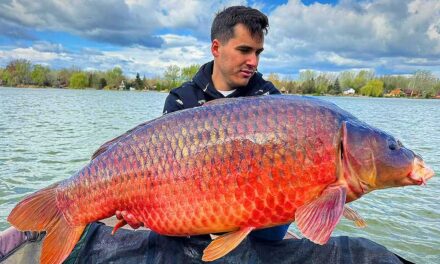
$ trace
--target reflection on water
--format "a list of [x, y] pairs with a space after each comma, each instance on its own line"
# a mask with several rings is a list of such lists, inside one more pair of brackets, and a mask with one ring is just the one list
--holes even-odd
[[[86, 91], [52, 89], [19, 89], [0, 88], [0, 231], [8, 226], [6, 218], [13, 206], [25, 195], [47, 186], [52, 183], [69, 177], [88, 162], [92, 154], [102, 143], [123, 133], [138, 124], [161, 115], [162, 107], [167, 94], [152, 92]], [[438, 200], [440, 193], [440, 179], [438, 175], [429, 181], [426, 187], [415, 186], [377, 191], [365, 196], [351, 205], [364, 217], [368, 225], [365, 229], [357, 229], [348, 221], [343, 219], [333, 234], [365, 237], [383, 245], [402, 256], [418, 263], [440, 263], [440, 229], [438, 225], [440, 218], [440, 207]], [[331, 101], [368, 123], [388, 132], [400, 139], [409, 148], [422, 155], [425, 161], [438, 173], [440, 169], [440, 114], [440, 100], [350, 98], [342, 97], [322, 97], [322, 99]]]

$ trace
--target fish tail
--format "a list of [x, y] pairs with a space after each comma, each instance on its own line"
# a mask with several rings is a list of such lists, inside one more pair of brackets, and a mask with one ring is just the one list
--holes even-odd
[[37, 231], [39, 232], [46, 231], [46, 235], [43, 242], [40, 260], [42, 264], [49, 264], [62, 263], [70, 253], [82, 235], [85, 225], [81, 226], [72, 226], [67, 222], [62, 213], [58, 208], [56, 202], [56, 190], [58, 182], [50, 186], [30, 195], [20, 202], [11, 212], [7, 220], [16, 228], [21, 231]]

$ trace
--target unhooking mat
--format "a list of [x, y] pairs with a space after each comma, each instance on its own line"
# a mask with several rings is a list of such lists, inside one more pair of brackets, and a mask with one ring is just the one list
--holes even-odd
[[[140, 230], [136, 231], [121, 229], [113, 236], [111, 235], [112, 227], [106, 226], [100, 223], [92, 223], [86, 230], [70, 255], [66, 260], [65, 264], [100, 263], [126, 263], [130, 264], [151, 263], [204, 263], [201, 259], [205, 247], [210, 243], [211, 239], [208, 235], [187, 237], [172, 237], [162, 236], [148, 230]], [[323, 246], [317, 245], [306, 239], [289, 239], [281, 241], [265, 241], [250, 237], [246, 238], [238, 247], [228, 254], [212, 263], [296, 263], [300, 264], [325, 263], [361, 264], [372, 263], [411, 263], [389, 251], [384, 247], [367, 239], [343, 236], [339, 237], [333, 237]], [[38, 263], [41, 240], [40, 241], [26, 242], [20, 249], [13, 252], [2, 260], [6, 263]], [[28, 250], [18, 255], [19, 251], [30, 246]]]

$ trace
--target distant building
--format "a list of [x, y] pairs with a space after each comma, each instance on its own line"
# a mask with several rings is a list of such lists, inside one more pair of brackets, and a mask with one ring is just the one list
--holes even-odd
[[343, 95], [354, 95], [355, 94], [355, 90], [352, 88], [349, 89], [344, 91], [343, 90]]
[[390, 92], [390, 93], [384, 95], [384, 96], [389, 97], [400, 97], [401, 95], [405, 95], [405, 94], [400, 88], [396, 88], [398, 89], [395, 89], [391, 91]]
[[288, 92], [284, 86], [282, 88], [281, 86], [280, 92], [284, 94], [287, 94]]
[[126, 86], [125, 85], [124, 80], [122, 80], [120, 85], [119, 86], [119, 90], [125, 90]]
[[411, 97], [417, 97], [419, 96], [419, 92], [412, 89], [408, 89], [410, 88], [406, 89], [403, 91], [406, 96]]

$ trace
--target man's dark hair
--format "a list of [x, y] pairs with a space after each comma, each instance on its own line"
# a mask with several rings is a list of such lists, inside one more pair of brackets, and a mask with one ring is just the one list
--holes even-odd
[[258, 10], [249, 7], [241, 6], [233, 6], [225, 9], [219, 13], [217, 13], [212, 25], [211, 30], [211, 41], [217, 39], [224, 43], [225, 42], [234, 37], [234, 26], [238, 24], [244, 24], [250, 32], [252, 37], [257, 37], [261, 39], [263, 38], [263, 34], [267, 34], [267, 29], [269, 25], [267, 16]]

